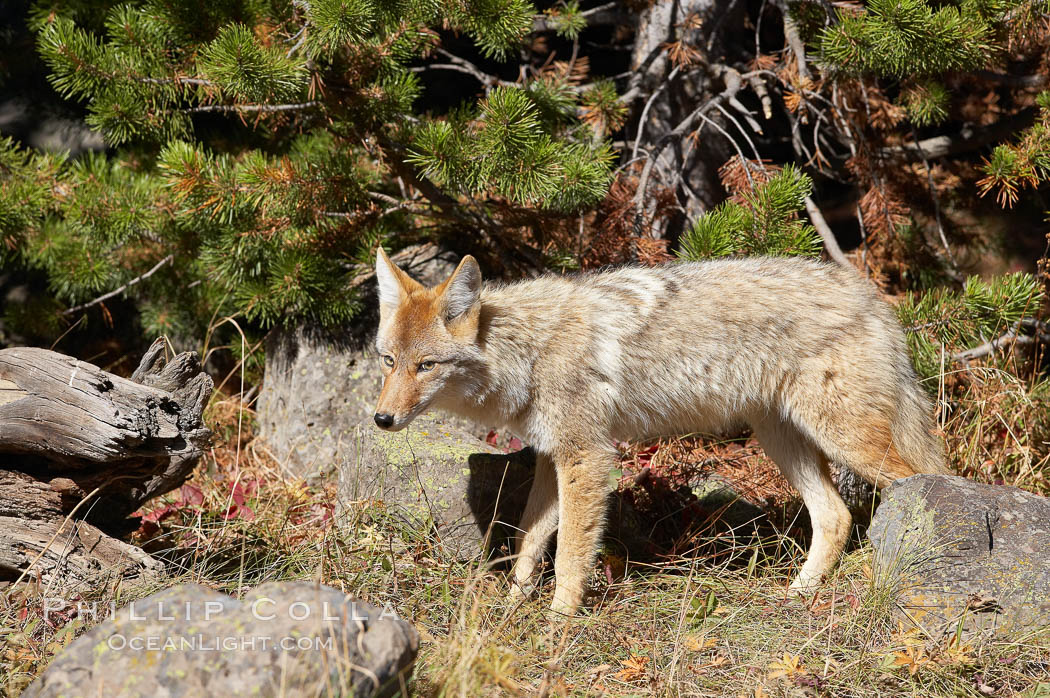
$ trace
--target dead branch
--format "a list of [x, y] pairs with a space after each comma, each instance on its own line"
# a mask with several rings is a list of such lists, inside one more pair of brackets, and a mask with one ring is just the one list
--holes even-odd
[[159, 574], [164, 567], [141, 550], [120, 539], [139, 523], [129, 516], [151, 498], [181, 486], [190, 475], [212, 435], [202, 422], [202, 412], [212, 393], [212, 384], [194, 352], [181, 354], [169, 361], [165, 358], [166, 339], [155, 342], [130, 378], [121, 378], [75, 358], [39, 348], [15, 348], [0, 350], [0, 496], [0, 579], [14, 580], [30, 576], [56, 583], [58, 587], [98, 584], [113, 578]]
[[153, 267], [149, 270], [141, 275], [129, 281], [120, 287], [88, 302], [68, 309], [63, 312], [64, 315], [69, 315], [94, 306], [101, 303], [122, 293], [131, 287], [150, 277], [167, 264], [174, 260], [174, 255], [170, 254], [161, 260]]
[[301, 103], [275, 105], [265, 104], [206, 105], [181, 109], [183, 113], [267, 113], [306, 110], [322, 106], [322, 101], [310, 101]]
[[[1027, 345], [1039, 342], [1050, 346], [1050, 331], [1045, 324], [1033, 318], [1024, 318], [1016, 324], [1014, 328], [994, 339], [972, 348], [956, 353], [952, 357], [953, 361], [964, 365], [974, 360], [991, 355], [1006, 347], [1013, 345]], [[1030, 335], [1018, 334], [1021, 327], [1032, 329], [1034, 334]]]
[[849, 261], [842, 250], [824, 216], [811, 197], [807, 196], [805, 200], [805, 207], [812, 223], [822, 240], [829, 257], [840, 265], [855, 271], [857, 270]]
[[914, 143], [883, 148], [878, 151], [881, 156], [887, 158], [902, 158], [910, 163], [922, 160], [924, 156], [929, 159], [935, 159], [977, 149], [994, 142], [1003, 140], [1034, 123], [1038, 110], [1033, 107], [1022, 111], [1012, 117], [1001, 120], [987, 127], [979, 128], [968, 126], [963, 128], [957, 133], [933, 137]]
[[707, 111], [713, 108], [722, 101], [734, 97], [742, 86], [742, 76], [737, 71], [729, 69], [721, 70], [725, 83], [725, 90], [719, 94], [713, 97], [692, 112], [671, 131], [658, 141], [648, 153], [648, 158], [639, 179], [639, 183], [633, 201], [637, 216], [641, 216], [644, 208], [645, 195], [653, 168], [660, 155], [667, 146], [685, 136], [692, 128], [696, 121], [704, 117]]

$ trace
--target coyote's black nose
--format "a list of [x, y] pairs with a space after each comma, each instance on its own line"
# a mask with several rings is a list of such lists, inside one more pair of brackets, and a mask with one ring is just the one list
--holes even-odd
[[376, 413], [374, 416], [374, 420], [377, 425], [382, 428], [389, 428], [394, 422], [394, 418], [392, 414]]

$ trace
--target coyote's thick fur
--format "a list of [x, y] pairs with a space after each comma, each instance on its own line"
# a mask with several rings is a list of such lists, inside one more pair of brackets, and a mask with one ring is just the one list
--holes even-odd
[[527, 593], [550, 535], [558, 530], [553, 610], [572, 614], [580, 603], [603, 530], [611, 470], [618, 465], [613, 440], [712, 431], [746, 423], [806, 503], [814, 530], [811, 550], [792, 586], [810, 588], [835, 564], [847, 540], [852, 520], [829, 475], [828, 462], [845, 465], [878, 486], [912, 474], [946, 472], [940, 439], [935, 435], [931, 406], [917, 384], [894, 313], [870, 284], [844, 268], [800, 259], [757, 258], [674, 264], [659, 268], [632, 268], [484, 286], [477, 262], [467, 255], [446, 282], [427, 289], [394, 265], [380, 249], [376, 265], [381, 313], [376, 345], [385, 379], [374, 419], [383, 429], [400, 430], [428, 408], [441, 408], [490, 424], [503, 423], [539, 453], [535, 480], [521, 521], [513, 573], [517, 593]]

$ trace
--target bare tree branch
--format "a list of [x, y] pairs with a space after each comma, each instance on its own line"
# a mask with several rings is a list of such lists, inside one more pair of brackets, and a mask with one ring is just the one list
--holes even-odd
[[514, 86], [514, 82], [502, 80], [498, 76], [484, 72], [474, 64], [441, 48], [437, 48], [436, 52], [449, 60], [451, 64], [437, 64], [422, 66], [421, 69], [433, 68], [455, 70], [468, 74], [476, 78], [487, 89], [495, 85], [506, 86]]
[[215, 105], [207, 105], [187, 108], [180, 110], [186, 113], [242, 113], [261, 112], [265, 113], [304, 110], [322, 106], [322, 101], [311, 101], [302, 103], [277, 105], [259, 104]]
[[725, 100], [733, 98], [742, 86], [742, 79], [746, 79], [750, 75], [742, 75], [736, 71], [718, 66], [725, 82], [726, 87], [724, 91], [710, 99], [691, 113], [684, 119], [671, 131], [658, 141], [648, 153], [648, 158], [639, 179], [639, 183], [633, 199], [636, 210], [636, 215], [640, 216], [644, 207], [645, 195], [649, 180], [654, 166], [660, 155], [667, 146], [683, 137], [692, 127], [697, 120], [703, 119], [706, 112]]
[[952, 358], [955, 362], [966, 364], [973, 360], [994, 354], [1000, 349], [1013, 344], [1029, 344], [1036, 340], [1034, 337], [1025, 335], [1018, 335], [1012, 330], [995, 339], [984, 343], [976, 347], [954, 354]]
[[444, 64], [439, 63], [437, 64], [431, 64], [409, 68], [409, 72], [420, 73], [430, 70], [448, 70], [463, 73], [471, 76], [475, 78], [484, 86], [488, 87], [491, 83], [484, 75], [464, 66], [450, 63]]
[[958, 271], [958, 266], [955, 259], [946, 237], [942, 220], [940, 203], [928, 158], [922, 146], [922, 141], [918, 140], [916, 131], [913, 124], [912, 131], [916, 139], [915, 145], [922, 159], [927, 175], [928, 188], [934, 208], [936, 222], [940, 239], [947, 255], [949, 261], [953, 269]]
[[842, 250], [824, 216], [811, 197], [807, 196], [805, 200], [805, 207], [813, 225], [822, 239], [829, 257], [840, 265], [856, 272], [856, 269], [849, 261]]
[[801, 38], [796, 25], [790, 14], [785, 2], [781, 6], [785, 36], [789, 46], [796, 59], [799, 76], [805, 80], [811, 80], [811, 75], [806, 62], [805, 53], [805, 46]]
[[[1023, 318], [1014, 328], [994, 339], [967, 350], [956, 353], [952, 357], [953, 361], [962, 364], [966, 364], [976, 359], [991, 355], [1003, 348], [1012, 345], [1026, 345], [1038, 342], [1050, 345], [1050, 332], [1045, 323], [1040, 322], [1034, 318]], [[1021, 326], [1034, 330], [1034, 335], [1025, 335], [1017, 334]]]
[[681, 68], [676, 66], [665, 81], [660, 84], [647, 101], [640, 116], [638, 124], [638, 130], [631, 155], [631, 160], [636, 160], [640, 142], [641, 142], [649, 112], [654, 102], [673, 80], [677, 75]]
[[63, 315], [69, 315], [94, 306], [101, 303], [122, 293], [131, 287], [150, 277], [164, 266], [172, 262], [174, 258], [174, 254], [169, 254], [148, 271], [137, 277], [129, 281], [120, 287], [97, 298], [88, 302], [68, 309], [63, 312]]
[[982, 128], [964, 127], [957, 133], [933, 137], [915, 143], [883, 148], [878, 153], [885, 158], [897, 158], [902, 157], [909, 162], [917, 162], [924, 158], [933, 159], [977, 149], [991, 143], [999, 141], [1010, 136], [1032, 124], [1037, 116], [1037, 108], [1028, 108], [1011, 117]]
[[168, 78], [158, 78], [142, 77], [137, 79], [138, 82], [149, 84], [181, 84], [203, 86], [215, 86], [214, 82], [210, 80], [199, 78], [180, 77]]

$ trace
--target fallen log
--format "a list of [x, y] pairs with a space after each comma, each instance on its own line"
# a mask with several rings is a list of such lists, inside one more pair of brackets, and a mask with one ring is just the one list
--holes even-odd
[[37, 580], [53, 588], [93, 587], [119, 578], [159, 576], [163, 566], [142, 550], [121, 540], [139, 523], [131, 514], [149, 499], [179, 487], [189, 477], [211, 436], [201, 417], [214, 385], [203, 371], [196, 353], [186, 352], [166, 360], [164, 339], [154, 342], [130, 378], [123, 378], [72, 357], [39, 348], [0, 349], [0, 581]]

